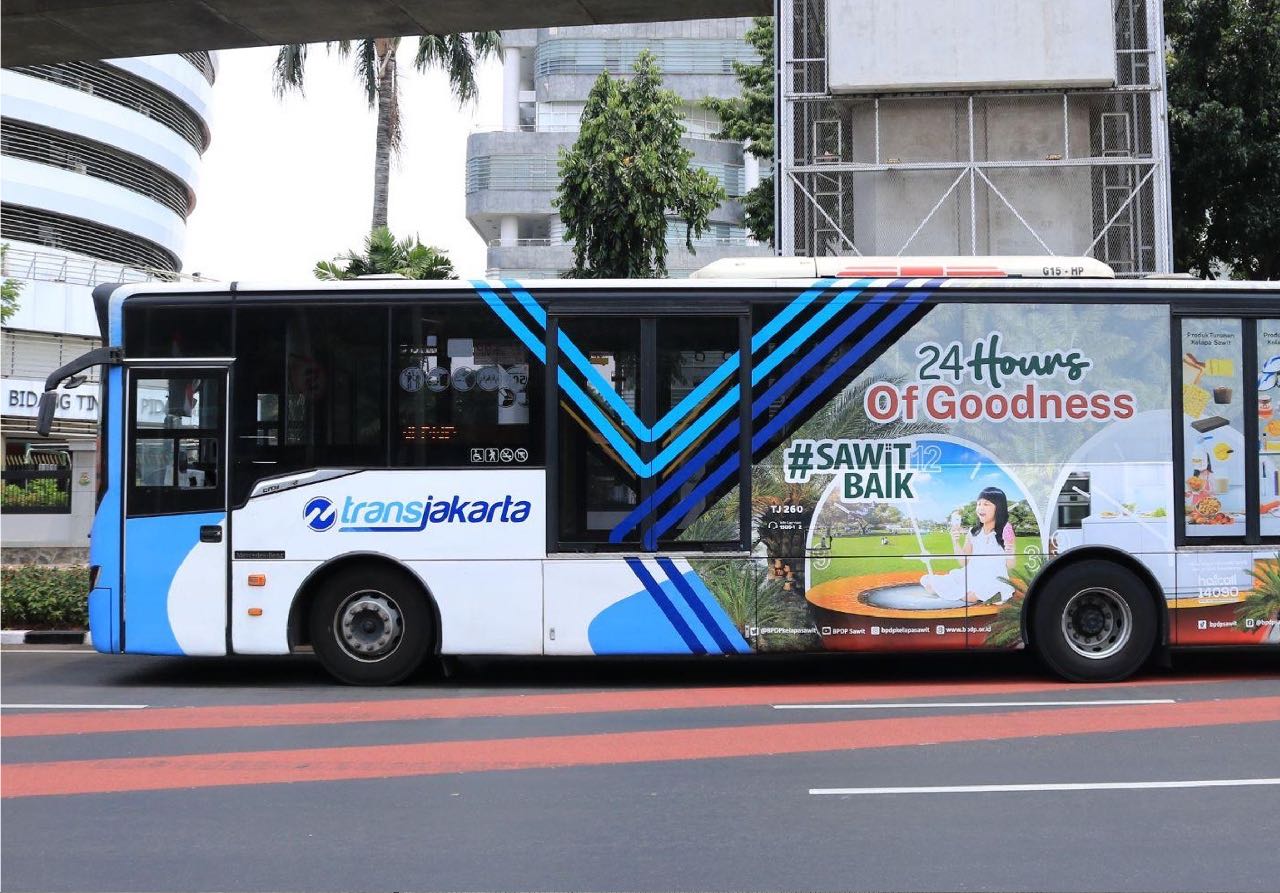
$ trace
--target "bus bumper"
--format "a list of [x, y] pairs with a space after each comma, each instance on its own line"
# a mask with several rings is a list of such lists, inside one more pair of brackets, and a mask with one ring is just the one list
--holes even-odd
[[92, 644], [99, 653], [120, 653], [119, 629], [117, 605], [111, 589], [103, 588], [94, 588], [89, 592], [88, 603], [89, 624]]

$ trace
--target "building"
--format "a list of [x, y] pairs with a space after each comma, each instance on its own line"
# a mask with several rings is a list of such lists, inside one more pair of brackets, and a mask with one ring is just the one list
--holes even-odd
[[747, 237], [740, 197], [759, 182], [761, 166], [736, 143], [711, 139], [720, 122], [699, 104], [704, 97], [731, 97], [739, 91], [731, 63], [758, 58], [743, 38], [751, 20], [740, 18], [672, 23], [555, 28], [503, 32], [503, 129], [469, 136], [466, 159], [466, 211], [468, 220], [488, 245], [488, 276], [555, 277], [572, 267], [572, 246], [563, 241], [563, 226], [551, 204], [558, 185], [557, 162], [559, 150], [573, 145], [588, 93], [601, 72], [628, 75], [639, 52], [652, 51], [663, 73], [665, 86], [682, 98], [686, 120], [686, 146], [694, 152], [694, 163], [718, 177], [729, 197], [711, 216], [711, 225], [695, 243], [696, 255], [684, 249], [684, 227], [672, 225], [667, 262], [671, 277], [680, 277], [718, 258], [770, 252]]
[[777, 235], [781, 255], [918, 255], [1049, 254], [1095, 257], [1122, 275], [1168, 272], [1172, 261], [1161, 0], [779, 0]]
[[4, 244], [3, 277], [20, 283], [19, 307], [0, 332], [0, 424], [3, 430], [4, 483], [0, 514], [6, 559], [66, 560], [82, 556], [93, 505], [93, 475], [97, 419], [96, 376], [66, 396], [50, 440], [34, 436], [36, 404], [48, 372], [101, 343], [90, 294], [97, 283], [176, 278], [180, 269], [186, 222], [195, 202], [198, 166], [210, 139], [209, 103], [217, 65], [207, 52], [141, 58], [25, 66], [0, 70], [0, 152], [0, 234]]

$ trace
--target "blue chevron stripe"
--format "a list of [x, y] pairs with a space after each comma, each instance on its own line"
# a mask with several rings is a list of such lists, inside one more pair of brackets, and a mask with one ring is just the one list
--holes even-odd
[[734, 653], [737, 649], [713, 617], [705, 604], [694, 591], [688, 581], [669, 558], [660, 557], [656, 559], [659, 566], [676, 588], [723, 653]]
[[547, 315], [545, 311], [527, 291], [523, 289], [516, 280], [499, 280], [510, 290], [517, 300], [535, 320], [545, 329], [547, 324]]
[[626, 557], [625, 561], [645, 588], [689, 649], [693, 654], [704, 654], [708, 651], [648, 570], [638, 558]]
[[[647, 426], [604, 379], [583, 353], [564, 332], [558, 332], [557, 343], [559, 349], [626, 426], [642, 440], [653, 441], [663, 436], [699, 405], [735, 372], [741, 360], [737, 351], [652, 427]], [[873, 282], [869, 279], [843, 281], [832, 278], [815, 280], [814, 286], [797, 296], [752, 338], [753, 354], [823, 293], [834, 286], [842, 291], [840, 297], [823, 308], [815, 319], [810, 321], [762, 362], [758, 376], [762, 377]], [[525, 310], [545, 328], [547, 316], [545, 311], [517, 280], [501, 280]], [[711, 411], [723, 413], [736, 399], [716, 401]], [[673, 453], [679, 454], [696, 438], [688, 436]], [[477, 290], [490, 288], [484, 280], [473, 280], [472, 284]], [[700, 427], [700, 432], [705, 430], [714, 419]], [[753, 377], [753, 384], [758, 383], [759, 377]]]
[[[827, 278], [814, 281], [814, 287], [800, 294], [753, 336], [751, 346], [753, 354], [773, 337], [789, 322], [794, 318], [818, 296], [839, 280]], [[863, 279], [848, 282], [849, 287], [865, 288], [873, 280]]]
[[[925, 299], [922, 293], [905, 301], [850, 350], [805, 389], [767, 424], [753, 435], [752, 452], [756, 451], [811, 402], [819, 396], [841, 375]], [[706, 495], [738, 468], [739, 456], [735, 453], [713, 472], [705, 478], [678, 504], [662, 516], [652, 527], [651, 534], [654, 540], [670, 529]]]
[[545, 364], [546, 360], [545, 345], [523, 324], [488, 285], [478, 280], [473, 280], [472, 284], [477, 292], [486, 303], [539, 360]]
[[767, 357], [763, 358], [752, 370], [752, 385], [756, 385], [795, 350], [802, 345], [863, 291], [845, 290], [824, 306], [789, 337]]
[[[800, 360], [785, 374], [752, 403], [753, 419], [789, 389], [846, 338], [859, 327], [880, 307], [901, 292], [879, 294], [867, 302]], [[620, 543], [622, 538], [691, 477], [700, 470], [737, 436], [739, 426], [736, 419], [710, 443], [701, 450], [661, 485], [649, 499], [645, 500], [623, 519], [610, 533], [610, 543]], [[717, 482], [725, 480], [721, 476]]]
[[707, 606], [708, 611], [731, 644], [740, 653], [751, 653], [752, 648], [745, 638], [743, 632], [737, 628], [716, 597], [697, 573], [693, 572], [684, 577], [703, 604]]
[[560, 386], [571, 398], [593, 423], [596, 429], [608, 442], [633, 471], [642, 477], [648, 477], [652, 475], [651, 465], [643, 460], [610, 422], [597, 406], [568, 375], [563, 369], [557, 371], [557, 378]]

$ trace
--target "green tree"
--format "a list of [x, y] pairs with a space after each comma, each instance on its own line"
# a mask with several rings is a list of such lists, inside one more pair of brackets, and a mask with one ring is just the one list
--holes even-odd
[[[6, 323], [19, 308], [18, 298], [23, 285], [19, 280], [4, 278], [0, 285], [0, 323]], [[0, 266], [2, 266], [9, 247], [7, 243], [2, 243], [0, 247]]]
[[1236, 278], [1280, 279], [1280, 3], [1275, 0], [1166, 0], [1165, 19], [1169, 50], [1167, 68], [1175, 266], [1207, 278], [1225, 264]]
[[692, 239], [704, 231], [710, 214], [726, 196], [713, 175], [690, 166], [693, 153], [681, 146], [682, 127], [677, 94], [661, 87], [661, 73], [651, 53], [640, 53], [630, 82], [601, 73], [589, 94], [581, 120], [580, 137], [569, 151], [561, 150], [559, 163], [560, 187], [555, 204], [565, 225], [564, 240], [574, 242], [574, 278], [650, 278], [666, 276], [667, 214], [673, 214], [685, 222], [685, 245], [693, 252]]
[[457, 279], [451, 260], [443, 251], [421, 243], [416, 236], [397, 241], [385, 226], [376, 228], [365, 238], [363, 255], [349, 252], [330, 261], [319, 261], [314, 268], [315, 277], [322, 280], [346, 280], [369, 275], [400, 275], [407, 279], [422, 280]]
[[[364, 89], [369, 107], [376, 109], [376, 130], [374, 172], [374, 191], [371, 230], [387, 226], [388, 214], [390, 162], [398, 154], [402, 139], [400, 92], [398, 78], [397, 55], [401, 38], [391, 38], [370, 38], [326, 44], [330, 48], [335, 47], [341, 58], [354, 58], [356, 75]], [[500, 47], [498, 31], [448, 35], [425, 35], [419, 38], [412, 66], [419, 72], [438, 67], [447, 73], [452, 91], [459, 103], [473, 102], [477, 95], [475, 66], [487, 56], [496, 55]], [[274, 91], [279, 98], [291, 91], [303, 92], [307, 44], [287, 44], [279, 48], [273, 71]]]
[[[729, 99], [711, 98], [704, 100], [703, 106], [716, 113], [721, 122], [721, 130], [714, 135], [717, 139], [740, 141], [747, 144], [746, 151], [763, 161], [772, 161], [774, 154], [774, 86], [775, 82], [774, 51], [775, 30], [773, 17], [756, 17], [744, 37], [760, 55], [759, 61], [754, 63], [733, 62], [734, 71], [741, 88], [741, 95]], [[762, 179], [758, 185], [747, 192], [742, 199], [747, 227], [755, 239], [772, 245], [774, 241], [774, 182], [771, 176]]]

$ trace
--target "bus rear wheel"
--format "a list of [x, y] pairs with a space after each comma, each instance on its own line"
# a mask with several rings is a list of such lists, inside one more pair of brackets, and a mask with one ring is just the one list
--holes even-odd
[[1088, 560], [1071, 565], [1049, 579], [1036, 600], [1032, 619], [1033, 641], [1039, 656], [1048, 669], [1067, 680], [1079, 682], [1107, 682], [1125, 679], [1141, 668], [1151, 653], [1156, 641], [1157, 619], [1151, 590], [1139, 576], [1125, 567], [1102, 560]]
[[391, 685], [402, 681], [418, 669], [432, 648], [434, 629], [432, 613], [421, 587], [405, 573], [378, 566], [353, 566], [339, 571], [322, 585], [310, 611], [310, 635], [314, 651], [327, 671], [341, 682], [358, 685]]

